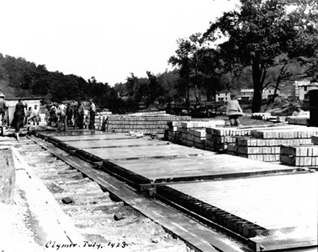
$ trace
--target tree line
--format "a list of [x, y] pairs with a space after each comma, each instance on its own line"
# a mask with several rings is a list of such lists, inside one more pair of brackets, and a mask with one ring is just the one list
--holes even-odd
[[162, 105], [172, 101], [183, 102], [186, 106], [190, 106], [190, 100], [201, 101], [203, 96], [208, 100], [213, 100], [217, 91], [225, 89], [232, 92], [237, 92], [241, 88], [254, 88], [254, 94], [252, 105], [252, 111], [257, 112], [261, 110], [263, 89], [273, 84], [278, 90], [280, 84], [287, 80], [297, 80], [303, 78], [309, 78], [313, 81], [317, 80], [318, 66], [318, 2], [314, 0], [240, 0], [240, 5], [232, 11], [226, 12], [208, 27], [206, 32], [193, 34], [186, 38], [177, 39], [177, 48], [174, 55], [167, 59], [170, 65], [175, 66], [174, 70], [154, 75], [151, 71], [146, 71], [147, 77], [139, 78], [132, 73], [127, 78], [125, 83], [117, 83], [112, 87], [107, 83], [98, 82], [93, 76], [89, 81], [75, 75], [65, 75], [60, 72], [49, 72], [44, 65], [37, 65], [22, 58], [16, 58], [0, 54], [0, 91], [13, 90], [15, 96], [31, 95], [44, 97], [43, 102], [70, 100], [87, 100], [92, 98], [100, 108], [107, 108], [116, 113], [123, 113], [137, 110], [142, 103], [146, 109], [152, 104]]
[[122, 113], [135, 111], [139, 108], [141, 102], [146, 107], [153, 103], [164, 104], [170, 101], [176, 100], [178, 96], [177, 92], [174, 88], [178, 75], [176, 71], [166, 72], [161, 74], [155, 75], [149, 71], [147, 73], [147, 78], [139, 78], [132, 73], [127, 79], [126, 83], [118, 83], [112, 87], [107, 83], [103, 83], [98, 81], [93, 77], [87, 80], [75, 75], [65, 75], [59, 71], [51, 72], [46, 69], [45, 65], [37, 65], [22, 58], [17, 58], [7, 55], [3, 56], [0, 52], [0, 91], [4, 93], [8, 97], [24, 97], [28, 96], [33, 97], [42, 97], [42, 102], [47, 104], [53, 102], [60, 102], [68, 100], [81, 101], [86, 101], [92, 98], [100, 109], [106, 108], [115, 113]]

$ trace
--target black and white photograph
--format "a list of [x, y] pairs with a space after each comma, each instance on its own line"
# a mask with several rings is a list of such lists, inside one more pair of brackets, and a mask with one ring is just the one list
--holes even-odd
[[0, 252], [84, 252], [89, 251], [120, 252], [318, 252], [318, 0], [51, 0], [0, 0]]

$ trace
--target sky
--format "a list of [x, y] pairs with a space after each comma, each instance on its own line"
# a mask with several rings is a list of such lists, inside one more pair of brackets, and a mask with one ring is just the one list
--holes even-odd
[[116, 83], [124, 83], [131, 73], [140, 78], [146, 76], [146, 70], [156, 75], [173, 68], [168, 63], [169, 58], [174, 55], [177, 48], [177, 39], [186, 38], [195, 33], [203, 33], [208, 29], [210, 22], [221, 16], [224, 11], [228, 11], [233, 9], [238, 0], [0, 0], [0, 54], [23, 58], [38, 65], [45, 65], [48, 71], [57, 71], [67, 74], [72, 74], [82, 77], [87, 80], [93, 77], [99, 82], [107, 83], [112, 86]]

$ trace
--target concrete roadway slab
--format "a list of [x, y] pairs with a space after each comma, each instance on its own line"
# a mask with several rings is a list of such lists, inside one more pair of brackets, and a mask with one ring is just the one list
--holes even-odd
[[220, 176], [227, 177], [234, 177], [238, 175], [242, 176], [250, 174], [256, 174], [276, 173], [277, 171], [286, 172], [291, 172], [295, 169], [293, 167], [257, 161], [226, 154], [221, 154], [215, 155], [214, 152], [204, 153], [204, 156], [183, 157], [171, 159], [159, 159], [141, 160], [109, 160], [113, 163], [142, 176], [152, 180], [171, 180], [172, 178], [199, 177], [216, 177]]
[[178, 145], [172, 144], [165, 145], [151, 145], [147, 146], [125, 147], [116, 148], [100, 149], [84, 149], [84, 151], [99, 157], [103, 159], [115, 160], [116, 159], [135, 159], [158, 158], [170, 158], [180, 156], [186, 156], [207, 155], [211, 155], [211, 152], [193, 148], [190, 148]]
[[110, 139], [99, 139], [95, 141], [62, 141], [65, 143], [73, 147], [82, 149], [105, 148], [121, 147], [125, 146], [130, 147], [146, 145], [166, 145], [169, 143], [165, 141], [153, 140], [151, 138], [147, 139], [139, 139], [136, 142], [136, 138], [125, 139], [121, 139], [119, 138], [114, 140]]
[[81, 142], [86, 141], [90, 141], [109, 140], [128, 139], [137, 139], [136, 137], [128, 136], [130, 135], [126, 133], [120, 134], [106, 134], [108, 133], [100, 134], [102, 133], [94, 134], [81, 134], [83, 135], [76, 133], [78, 134], [68, 135], [67, 133], [63, 134], [64, 133], [58, 134], [51, 134], [53, 135], [47, 134], [46, 133], [41, 135], [47, 135], [55, 138], [64, 142], [69, 141], [77, 141]]
[[284, 175], [276, 176], [266, 176], [262, 177], [215, 181], [204, 182], [198, 183], [194, 186], [188, 183], [171, 185], [169, 187], [191, 196], [258, 225], [270, 230], [274, 230], [273, 235], [276, 236], [283, 235], [294, 238], [298, 242], [310, 239], [317, 244], [318, 202], [318, 173], [307, 173], [305, 174]]

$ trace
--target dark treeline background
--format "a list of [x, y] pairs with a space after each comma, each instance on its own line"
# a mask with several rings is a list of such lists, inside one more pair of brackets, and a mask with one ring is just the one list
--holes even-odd
[[98, 82], [93, 76], [89, 81], [75, 75], [65, 75], [60, 72], [51, 72], [46, 69], [45, 65], [37, 65], [22, 58], [17, 58], [7, 55], [3, 56], [0, 52], [0, 91], [4, 93], [7, 97], [33, 97], [31, 96], [42, 97], [42, 103], [59, 102], [67, 100], [88, 100], [92, 97], [100, 109], [106, 108], [116, 113], [122, 113], [136, 110], [141, 102], [145, 103], [148, 105], [156, 101], [164, 102], [171, 101], [176, 93], [173, 87], [177, 78], [174, 72], [165, 73], [158, 76], [148, 73], [148, 78], [138, 78], [132, 74], [131, 77], [127, 77], [127, 82], [116, 84], [113, 88], [107, 83]]
[[[149, 106], [163, 106], [172, 101], [179, 102], [184, 102], [183, 88], [180, 84], [180, 80], [178, 70], [168, 71], [155, 75], [148, 70], [147, 77], [139, 78], [132, 73], [127, 78], [126, 83], [118, 83], [113, 86], [97, 81], [93, 76], [90, 80], [86, 80], [79, 76], [73, 75], [66, 75], [60, 72], [51, 72], [46, 69], [45, 65], [37, 65], [21, 57], [17, 58], [7, 55], [3, 56], [0, 52], [0, 91], [5, 93], [6, 97], [42, 97], [42, 102], [46, 104], [52, 102], [61, 102], [67, 100], [88, 100], [92, 97], [100, 109], [106, 108], [115, 113], [122, 113], [136, 111], [142, 103], [144, 108], [149, 108]], [[222, 85], [217, 85], [215, 91], [222, 88]], [[201, 90], [200, 92], [206, 93]]]

